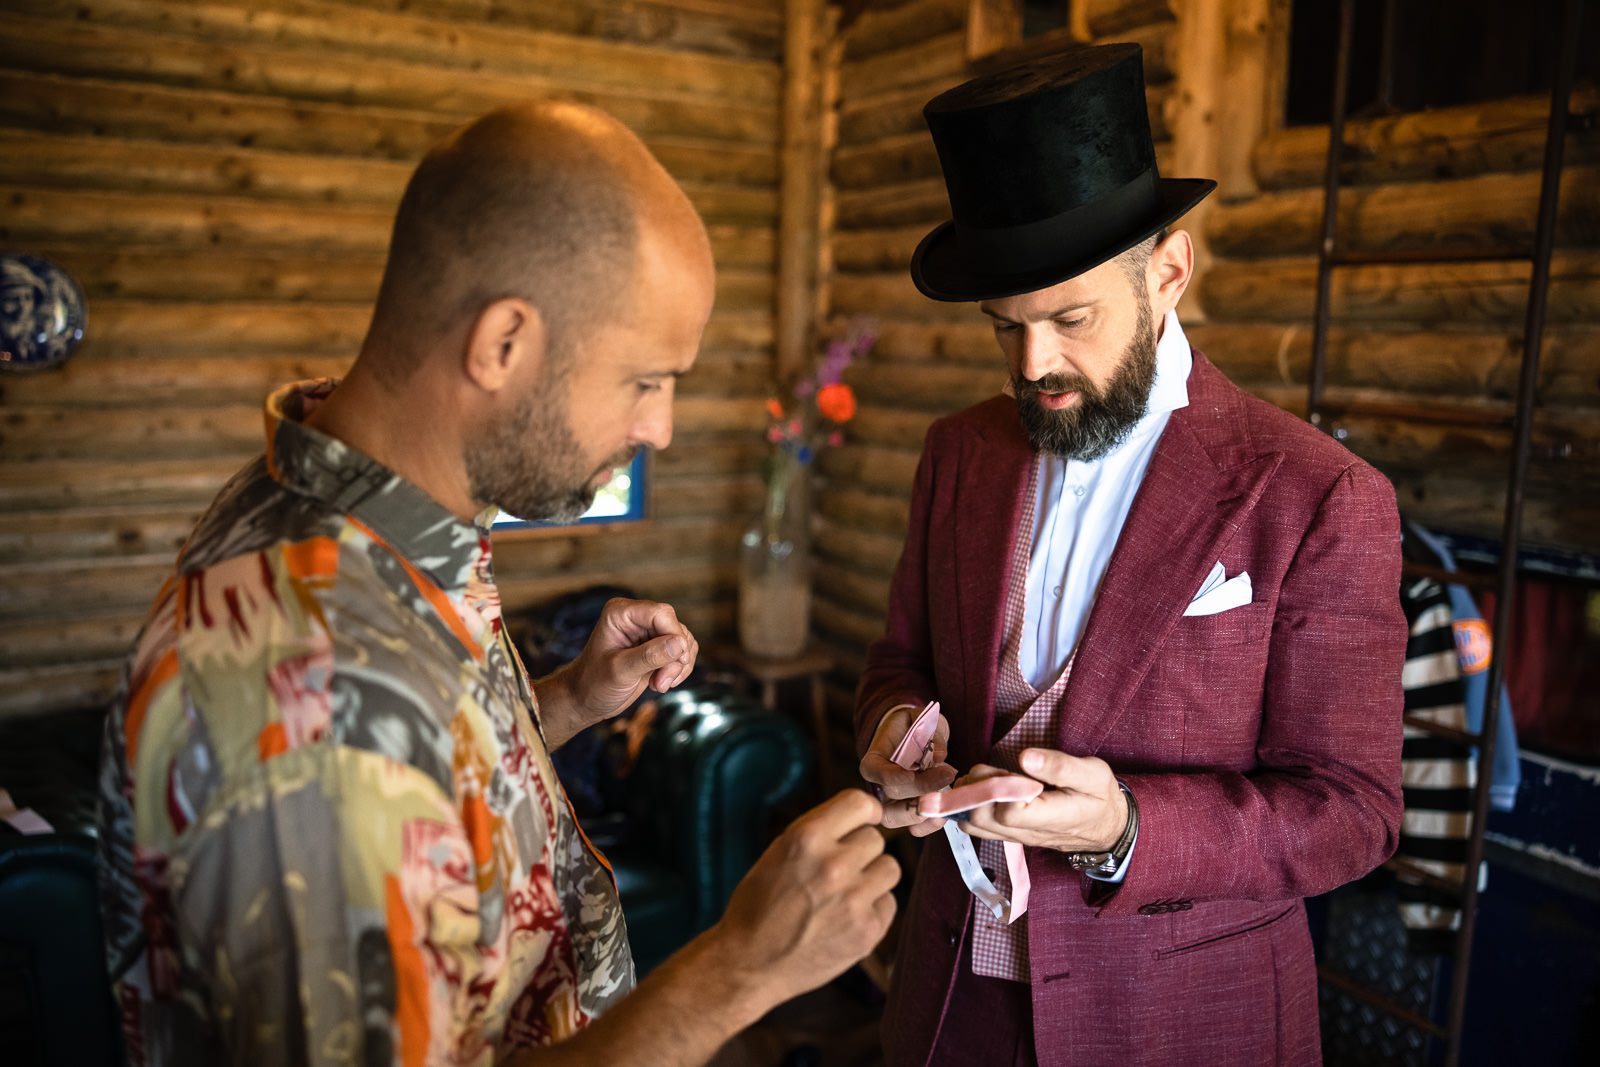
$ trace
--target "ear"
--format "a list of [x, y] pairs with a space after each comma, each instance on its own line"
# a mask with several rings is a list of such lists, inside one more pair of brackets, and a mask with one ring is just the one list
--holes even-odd
[[1152, 250], [1147, 279], [1152, 313], [1158, 321], [1169, 311], [1176, 307], [1193, 275], [1195, 255], [1191, 237], [1185, 230], [1174, 230]]
[[539, 310], [523, 299], [508, 297], [492, 302], [480, 312], [469, 330], [463, 364], [464, 373], [472, 383], [485, 392], [497, 394], [512, 381], [530, 373], [537, 374], [546, 358], [547, 332]]

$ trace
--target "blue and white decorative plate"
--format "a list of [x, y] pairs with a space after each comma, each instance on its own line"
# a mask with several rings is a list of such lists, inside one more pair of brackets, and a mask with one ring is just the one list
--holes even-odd
[[54, 263], [35, 256], [7, 253], [0, 256], [0, 370], [37, 370], [55, 366], [65, 361], [81, 341], [86, 323], [86, 303], [81, 289], [74, 279]]

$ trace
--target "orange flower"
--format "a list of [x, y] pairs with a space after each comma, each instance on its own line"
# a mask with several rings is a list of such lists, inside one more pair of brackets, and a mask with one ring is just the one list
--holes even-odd
[[837, 423], [846, 422], [855, 415], [857, 408], [856, 399], [849, 385], [842, 383], [834, 383], [822, 387], [817, 394], [817, 404], [819, 412], [825, 417]]
[[781, 419], [784, 413], [780, 402], [775, 398], [769, 398], [766, 403], [766, 408], [771, 417], [775, 419]]

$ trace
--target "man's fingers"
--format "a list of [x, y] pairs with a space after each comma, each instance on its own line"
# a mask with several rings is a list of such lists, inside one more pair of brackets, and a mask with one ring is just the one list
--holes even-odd
[[1093, 759], [1073, 756], [1056, 750], [1041, 748], [1028, 748], [1021, 753], [1019, 761], [1022, 770], [1030, 776], [1051, 785], [1070, 790], [1077, 790], [1081, 787], [1094, 785], [1099, 780], [1095, 772], [1101, 761]]
[[948, 764], [940, 763], [918, 773], [895, 764], [879, 753], [870, 751], [862, 759], [859, 769], [863, 778], [880, 786], [888, 799], [902, 799], [940, 790], [951, 784], [957, 772]]
[[837, 841], [859, 827], [876, 825], [882, 818], [882, 804], [860, 789], [845, 789], [797, 818], [792, 826], [807, 833], [814, 833], [828, 841]]

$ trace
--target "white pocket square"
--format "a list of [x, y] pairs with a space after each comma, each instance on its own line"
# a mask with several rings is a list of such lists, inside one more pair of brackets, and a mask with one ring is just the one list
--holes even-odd
[[1251, 603], [1252, 587], [1248, 573], [1243, 571], [1231, 578], [1226, 578], [1223, 564], [1219, 561], [1214, 566], [1197, 594], [1184, 611], [1184, 616], [1199, 616], [1215, 614]]

